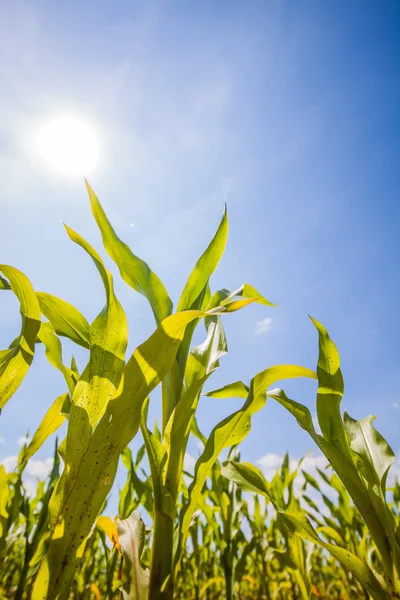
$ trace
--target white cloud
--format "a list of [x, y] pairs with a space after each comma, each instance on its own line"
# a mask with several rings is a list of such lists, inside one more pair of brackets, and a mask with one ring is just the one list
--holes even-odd
[[196, 463], [196, 460], [191, 454], [187, 453], [186, 452], [184, 459], [184, 468], [187, 472], [191, 473], [195, 470], [194, 469]]
[[[36, 495], [37, 484], [39, 480], [44, 480], [48, 477], [53, 465], [53, 458], [48, 458], [43, 460], [39, 459], [30, 459], [28, 462], [23, 475], [23, 483], [28, 495], [32, 497]], [[18, 463], [18, 457], [11, 455], [1, 460], [0, 462], [5, 468], [7, 473], [12, 472], [16, 467]]]
[[[273, 479], [277, 468], [279, 468], [282, 464], [284, 457], [281, 455], [273, 453], [268, 453], [256, 461], [256, 463], [262, 470], [267, 480]], [[300, 469], [305, 471], [316, 477], [318, 468], [322, 470], [327, 468], [327, 459], [322, 455], [314, 455], [310, 454], [305, 456], [301, 464]], [[293, 456], [289, 461], [290, 470], [293, 471], [298, 467], [299, 459]], [[304, 480], [300, 473], [298, 479], [301, 485]]]
[[5, 444], [5, 438], [0, 436], [0, 445], [3, 444]]
[[33, 477], [35, 477], [41, 480], [46, 479], [50, 472], [52, 468], [53, 464], [53, 458], [48, 458], [44, 460], [29, 459], [26, 469], [27, 474]]
[[256, 324], [254, 331], [256, 335], [260, 335], [270, 331], [272, 322], [273, 322], [273, 318], [269, 317], [267, 317]]
[[[302, 471], [305, 471], [317, 480], [321, 490], [326, 495], [333, 499], [334, 492], [331, 487], [324, 482], [319, 475], [317, 469], [324, 471], [327, 469], [328, 463], [326, 459], [323, 455], [319, 455], [308, 454], [304, 458], [300, 466], [298, 475], [295, 480], [294, 485], [295, 494], [299, 494], [302, 487], [305, 481]], [[262, 457], [256, 461], [268, 481], [272, 480], [276, 472], [277, 468], [280, 468], [284, 458], [283, 456], [273, 453], [269, 453]], [[308, 485], [306, 495], [312, 499], [317, 506], [321, 514], [327, 514], [328, 510], [323, 501], [320, 494], [312, 487]], [[289, 466], [291, 473], [299, 466], [299, 459], [293, 456], [289, 461]], [[327, 471], [328, 477], [332, 471], [330, 469]]]
[[17, 438], [17, 442], [18, 446], [23, 447], [24, 445], [28, 445], [30, 443], [31, 439], [29, 436], [21, 436]]
[[8, 456], [1, 461], [1, 463], [5, 468], [6, 472], [10, 472], [14, 470], [17, 465], [17, 456]]

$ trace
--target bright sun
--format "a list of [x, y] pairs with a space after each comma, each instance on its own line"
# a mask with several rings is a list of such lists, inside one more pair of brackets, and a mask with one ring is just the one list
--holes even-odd
[[97, 136], [93, 129], [83, 122], [70, 116], [64, 116], [53, 119], [42, 125], [37, 136], [37, 150], [40, 156], [53, 168], [67, 175], [86, 175], [93, 170], [98, 161], [99, 150]]

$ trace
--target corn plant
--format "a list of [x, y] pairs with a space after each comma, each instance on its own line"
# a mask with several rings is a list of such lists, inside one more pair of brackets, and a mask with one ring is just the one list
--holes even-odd
[[[281, 517], [287, 531], [324, 548], [345, 567], [374, 599], [381, 600], [400, 596], [400, 545], [396, 520], [386, 498], [386, 482], [389, 470], [394, 460], [394, 452], [372, 425], [373, 416], [357, 421], [345, 413], [343, 419], [339, 410], [344, 388], [338, 351], [322, 324], [314, 321], [319, 334], [319, 343], [317, 413], [321, 434], [316, 431], [308, 408], [288, 398], [283, 391], [278, 390], [270, 395], [296, 417], [299, 426], [306, 430], [328, 460], [351, 497], [361, 516], [375, 545], [375, 551], [372, 557], [365, 552], [351, 552], [332, 528], [324, 531], [329, 541], [322, 540], [303, 511], [286, 508], [279, 499], [274, 498], [269, 485], [258, 470], [250, 465], [231, 462], [225, 463], [223, 472], [226, 476], [245, 488], [262, 494], [272, 502]], [[223, 394], [229, 394], [231, 390], [227, 385]], [[344, 519], [346, 514], [343, 508], [342, 512]]]
[[[210, 280], [224, 252], [228, 233], [228, 219], [226, 209], [215, 234], [188, 277], [174, 312], [172, 300], [158, 276], [117, 236], [93, 190], [87, 185], [92, 211], [106, 252], [127, 285], [147, 298], [156, 323], [154, 333], [127, 358], [128, 331], [125, 311], [114, 293], [113, 277], [96, 250], [80, 235], [66, 226], [67, 235], [92, 259], [104, 286], [105, 306], [91, 324], [73, 305], [48, 293], [35, 291], [28, 277], [13, 267], [0, 264], [0, 290], [13, 292], [19, 301], [22, 319], [20, 334], [0, 355], [0, 411], [21, 384], [34, 359], [37, 344], [42, 344], [49, 363], [63, 375], [65, 390], [51, 403], [30, 443], [21, 450], [16, 471], [9, 474], [0, 466], [0, 598], [51, 600], [102, 598], [136, 600], [208, 599], [220, 598], [304, 600], [318, 598], [353, 599], [361, 597], [383, 600], [400, 596], [399, 535], [400, 487], [394, 483], [392, 504], [386, 500], [386, 479], [395, 455], [372, 425], [372, 417], [359, 421], [339, 412], [343, 386], [338, 352], [323, 326], [314, 321], [319, 333], [320, 351], [317, 372], [294, 365], [274, 365], [257, 374], [248, 386], [239, 381], [206, 394], [212, 398], [243, 397], [242, 407], [215, 425], [207, 438], [200, 433], [195, 416], [203, 390], [228, 350], [222, 318], [255, 302], [268, 308], [274, 306], [248, 283], [236, 289], [211, 291]], [[272, 481], [267, 481], [256, 467], [240, 462], [237, 447], [249, 433], [253, 415], [265, 407], [267, 396], [283, 405], [309, 434], [332, 466], [333, 473], [320, 472], [318, 480], [304, 471], [302, 488], [293, 492], [302, 464], [290, 473], [288, 455]], [[27, 462], [65, 421], [68, 432], [55, 453], [53, 470], [46, 484], [40, 482], [34, 499], [27, 494], [23, 481]], [[277, 381], [301, 376], [318, 380], [317, 411], [321, 434], [316, 431], [309, 410], [272, 387]], [[128, 475], [119, 496], [118, 517], [107, 517], [107, 496], [113, 486], [120, 457]], [[63, 360], [62, 337], [87, 350], [87, 364], [80, 373], [73, 357], [68, 366]], [[190, 434], [199, 437], [204, 446], [191, 476], [183, 468]], [[152, 391], [161, 385], [161, 428], [149, 426], [148, 415]], [[204, 341], [193, 347], [193, 333], [202, 322], [205, 327]], [[144, 442], [134, 457], [128, 444], [139, 434]], [[244, 490], [264, 496], [264, 504], [245, 495]], [[220, 454], [230, 448], [228, 460], [221, 465]]]
[[[32, 599], [67, 597], [91, 530], [113, 484], [120, 455], [140, 430], [143, 437], [151, 472], [153, 499], [152, 553], [149, 577], [143, 576], [137, 586], [137, 597], [172, 598], [174, 583], [188, 535], [191, 521], [198, 506], [206, 479], [222, 450], [241, 441], [248, 434], [252, 415], [264, 405], [267, 388], [275, 381], [289, 377], [314, 376], [310, 370], [293, 366], [280, 366], [267, 369], [256, 381], [243, 407], [213, 428], [197, 465], [193, 481], [189, 488], [187, 501], [182, 508], [178, 529], [173, 531], [186, 448], [203, 385], [219, 365], [219, 360], [228, 351], [221, 316], [238, 310], [254, 302], [272, 306], [254, 287], [245, 284], [233, 291], [223, 289], [211, 294], [209, 282], [225, 249], [228, 231], [228, 222], [226, 210], [211, 242], [196, 264], [186, 283], [174, 314], [171, 299], [158, 276], [118, 238], [92, 189], [87, 185], [91, 207], [106, 250], [128, 285], [147, 298], [155, 319], [156, 331], [125, 361], [128, 338], [126, 315], [114, 292], [113, 278], [97, 251], [79, 234], [66, 226], [67, 235], [93, 260], [103, 283], [107, 303], [91, 325], [73, 305], [46, 293], [35, 292], [26, 276], [13, 267], [0, 265], [2, 290], [13, 290], [20, 302], [22, 323], [20, 336], [0, 356], [0, 407], [4, 406], [21, 383], [33, 359], [36, 343], [44, 344], [47, 358], [64, 376], [67, 389], [49, 408], [22, 460], [23, 465], [64, 420], [68, 420], [67, 436], [60, 445], [59, 452], [65, 466], [49, 502], [49, 533], [40, 548], [40, 565], [32, 592]], [[69, 367], [63, 363], [60, 336], [64, 336], [88, 350], [89, 356], [84, 372], [78, 373], [74, 360]], [[159, 438], [147, 426], [147, 412], [150, 393], [158, 384], [162, 384], [162, 430]], [[206, 326], [206, 340], [201, 344], [191, 349], [194, 330], [203, 318]]]

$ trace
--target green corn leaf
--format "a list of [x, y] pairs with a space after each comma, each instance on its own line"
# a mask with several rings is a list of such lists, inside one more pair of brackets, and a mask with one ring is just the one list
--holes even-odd
[[276, 305], [267, 300], [255, 287], [245, 283], [240, 287], [233, 291], [228, 290], [224, 288], [214, 293], [210, 300], [209, 304], [207, 308], [209, 310], [214, 307], [221, 306], [225, 306], [231, 304], [235, 299], [240, 298], [244, 300], [251, 300], [269, 307], [276, 307]]
[[0, 548], [2, 544], [1, 540], [6, 533], [6, 525], [9, 516], [8, 507], [10, 492], [9, 493], [8, 477], [4, 465], [0, 465]]
[[147, 428], [147, 414], [149, 402], [147, 398], [143, 405], [140, 427], [145, 444], [151, 472], [153, 484], [153, 488], [155, 503], [155, 510], [168, 515], [173, 519], [174, 513], [174, 508], [171, 496], [165, 487], [163, 481], [163, 472], [167, 459], [167, 452], [160, 440]]
[[[180, 298], [177, 309], [179, 311], [183, 311], [189, 309], [206, 310], [209, 303], [210, 297], [209, 281], [211, 276], [216, 269], [225, 249], [228, 233], [228, 219], [226, 207], [225, 207], [222, 219], [214, 236], [207, 248], [198, 260], [187, 281]], [[182, 378], [184, 375], [186, 366], [186, 362], [189, 351], [192, 338], [197, 323], [195, 320], [187, 329], [177, 356], [177, 362]], [[180, 395], [180, 389], [178, 389], [175, 394], [171, 411], [176, 404]], [[169, 413], [165, 422], [169, 419], [170, 413]]]
[[181, 311], [194, 308], [200, 308], [199, 299], [204, 292], [208, 284], [211, 275], [215, 271], [222, 256], [226, 245], [228, 233], [228, 219], [226, 207], [225, 207], [222, 219], [218, 228], [213, 238], [207, 248], [197, 262], [185, 286], [178, 304], [177, 310]]
[[128, 477], [122, 489], [119, 494], [118, 513], [119, 518], [122, 520], [126, 519], [135, 509], [133, 493], [134, 491], [134, 487], [132, 479], [132, 473], [134, 468], [133, 463], [131, 450], [127, 447], [123, 451], [121, 454], [121, 458], [124, 465], [128, 471]]
[[171, 415], [164, 432], [163, 441], [163, 445], [167, 454], [167, 459], [164, 471], [164, 479], [165, 485], [172, 497], [176, 499], [182, 472], [187, 444], [192, 427], [194, 415], [196, 410], [201, 389], [211, 373], [209, 373], [197, 380], [184, 392], [180, 400]]
[[340, 412], [340, 405], [344, 389], [344, 383], [340, 368], [340, 358], [336, 346], [329, 336], [327, 331], [316, 319], [311, 319], [315, 326], [319, 334], [319, 356], [317, 370], [318, 380], [317, 409], [318, 421], [324, 438], [334, 445], [346, 456], [351, 459], [350, 451], [344, 429], [343, 423]]
[[369, 529], [381, 553], [385, 564], [389, 565], [392, 561], [390, 554], [390, 545], [385, 528], [380, 521], [380, 517], [376, 512], [373, 501], [365, 487], [353, 462], [348, 458], [347, 454], [343, 454], [339, 448], [327, 440], [316, 432], [313, 423], [311, 414], [308, 408], [288, 398], [282, 390], [275, 390], [271, 396], [294, 415], [300, 426], [307, 431], [326, 457], [344, 484], [358, 509], [366, 522]]
[[56, 334], [70, 339], [77, 344], [89, 349], [89, 324], [83, 315], [72, 305], [64, 300], [43, 292], [37, 292], [36, 295], [39, 301], [40, 309], [43, 314], [52, 324]]
[[22, 273], [13, 267], [5, 265], [0, 265], [0, 270], [7, 278], [10, 284], [10, 287], [17, 297], [20, 303], [20, 307], [22, 318], [22, 324], [21, 331], [19, 336], [11, 348], [0, 352], [0, 410], [2, 409], [21, 384], [32, 362], [34, 356], [36, 339], [40, 326], [40, 308], [33, 288], [27, 277]]
[[305, 471], [302, 471], [302, 473], [307, 483], [311, 485], [313, 487], [318, 491], [320, 491], [320, 488], [318, 483], [314, 477]]
[[[290, 531], [297, 534], [305, 540], [323, 547], [329, 551], [346, 569], [350, 571], [361, 584], [371, 595], [376, 600], [383, 600], [387, 598], [386, 593], [375, 577], [371, 569], [365, 563], [345, 549], [329, 543], [323, 542], [316, 533], [307, 517], [303, 513], [285, 511], [277, 504], [273, 501], [275, 507], [283, 521]], [[272, 500], [265, 479], [259, 471], [253, 466], [248, 464], [234, 463], [229, 461], [223, 464], [223, 472], [224, 476], [234, 481], [243, 489], [261, 494]]]
[[76, 384], [79, 378], [73, 370], [65, 366], [62, 359], [62, 347], [59, 339], [55, 333], [53, 326], [50, 322], [42, 323], [38, 334], [38, 339], [44, 344], [46, 356], [50, 363], [63, 374], [67, 385], [70, 396], [72, 397]]
[[269, 500], [272, 500], [268, 483], [260, 470], [250, 463], [241, 463], [233, 461], [225, 461], [222, 466], [222, 472], [223, 476], [230, 480], [235, 482], [239, 487], [245, 491], [263, 495], [265, 497]]
[[10, 290], [11, 288], [9, 282], [0, 275], [0, 290]]
[[148, 264], [133, 254], [129, 247], [119, 239], [111, 225], [96, 195], [88, 183], [86, 184], [89, 195], [93, 215], [100, 230], [105, 249], [109, 255], [119, 268], [121, 275], [125, 282], [138, 292], [146, 297], [149, 302], [155, 317], [157, 325], [172, 312], [172, 302], [164, 286], [159, 278], [150, 268]]
[[180, 547], [177, 557], [177, 565], [179, 562], [181, 549], [186, 540], [192, 516], [197, 506], [206, 479], [219, 455], [223, 449], [239, 443], [248, 435], [251, 425], [251, 417], [265, 405], [267, 389], [275, 382], [284, 379], [302, 377], [316, 378], [314, 372], [306, 368], [289, 365], [280, 365], [265, 370], [254, 377], [251, 383], [248, 397], [242, 408], [219, 423], [212, 431], [208, 439], [203, 452], [196, 464], [194, 479], [189, 488], [189, 500], [182, 510], [180, 520], [181, 524]]
[[395, 459], [393, 451], [380, 433], [373, 427], [372, 423], [375, 417], [370, 416], [360, 420], [352, 419], [346, 412], [344, 415], [344, 426], [350, 442], [350, 447], [357, 457], [357, 465], [360, 472], [369, 485], [375, 488], [379, 495], [385, 495], [387, 474]]
[[221, 388], [204, 393], [204, 395], [209, 397], [222, 399], [229, 398], [239, 397], [240, 398], [247, 398], [249, 391], [249, 387], [240, 381], [238, 381], [231, 384], [229, 384]]
[[347, 570], [353, 575], [371, 596], [376, 600], [387, 600], [388, 596], [376, 578], [373, 572], [366, 563], [346, 549], [340, 547], [329, 543], [323, 542], [316, 533], [307, 517], [301, 513], [297, 513], [281, 512], [280, 515], [288, 528], [292, 530], [305, 540], [323, 547], [331, 553], [343, 566]]
[[164, 432], [163, 444], [168, 454], [168, 458], [165, 470], [165, 483], [173, 498], [176, 499], [186, 450], [194, 416], [197, 408], [202, 388], [210, 375], [218, 368], [220, 358], [226, 354], [227, 350], [226, 338], [221, 319], [215, 316], [205, 318], [207, 334], [206, 341], [192, 349], [189, 355], [186, 367], [185, 376], [186, 388], [170, 417]]
[[219, 360], [226, 354], [228, 350], [224, 328], [220, 317], [206, 317], [205, 322], [207, 337], [205, 341], [192, 349], [188, 357], [185, 373], [185, 383], [187, 389], [195, 381], [201, 378], [206, 374], [210, 373], [219, 367]]
[[148, 596], [149, 578], [149, 571], [142, 566], [140, 561], [144, 546], [145, 538], [145, 526], [138, 512], [134, 511], [126, 520], [118, 520], [117, 525], [118, 539], [123, 551], [122, 590], [122, 595], [124, 600], [147, 600]]
[[[85, 439], [97, 425], [106, 410], [108, 402], [115, 393], [120, 383], [124, 367], [124, 359], [128, 336], [126, 316], [121, 305], [115, 296], [111, 274], [105, 267], [99, 255], [81, 236], [66, 226], [69, 237], [86, 251], [92, 259], [102, 279], [106, 295], [106, 304], [104, 308], [91, 325], [89, 330], [90, 352], [90, 359], [76, 386], [72, 401], [77, 410], [71, 411], [71, 418], [74, 423], [68, 431], [74, 431], [74, 440], [68, 435], [68, 441], [71, 447], [85, 446]], [[86, 423], [82, 423], [81, 414], [82, 409], [85, 413]]]
[[207, 439], [202, 433], [200, 430], [195, 415], [192, 420], [191, 433], [205, 446]]
[[31, 441], [28, 446], [23, 448], [22, 455], [19, 468], [22, 469], [26, 463], [41, 447], [46, 440], [63, 424], [66, 419], [66, 414], [69, 410], [70, 400], [68, 394], [63, 394], [57, 398], [50, 407], [43, 418]]
[[[168, 373], [172, 366], [186, 327], [191, 321], [205, 315], [197, 311], [187, 311], [169, 316], [145, 343], [137, 348], [125, 367], [123, 382], [107, 405], [106, 410], [91, 435], [90, 443], [83, 444], [81, 435], [75, 442], [75, 421], [72, 417], [75, 410], [79, 428], [89, 422], [85, 407], [73, 401], [69, 422], [65, 458], [67, 467], [61, 477], [51, 501], [50, 507], [52, 530], [52, 538], [46, 557], [42, 563], [33, 589], [32, 600], [57, 600], [63, 598], [69, 588], [75, 569], [80, 548], [90, 531], [112, 486], [116, 473], [120, 454], [136, 434], [139, 428], [143, 403], [150, 393]], [[68, 458], [70, 436], [74, 442]], [[80, 383], [85, 376], [86, 369], [76, 387], [75, 397]], [[90, 394], [86, 400], [93, 400]], [[105, 370], [108, 365], [101, 363]], [[97, 361], [98, 347], [95, 356]]]
[[343, 548], [347, 547], [346, 546], [346, 542], [343, 539], [339, 532], [335, 528], [331, 527], [322, 526], [317, 529], [317, 533], [320, 534], [324, 535], [328, 540], [332, 540], [337, 545]]

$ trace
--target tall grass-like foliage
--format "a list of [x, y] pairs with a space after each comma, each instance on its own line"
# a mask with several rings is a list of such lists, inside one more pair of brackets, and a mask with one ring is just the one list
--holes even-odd
[[[91, 207], [105, 250], [128, 285], [147, 299], [154, 318], [154, 333], [127, 357], [128, 334], [126, 314], [114, 291], [113, 278], [97, 251], [79, 234], [66, 226], [67, 234], [94, 263], [104, 287], [105, 305], [92, 324], [69, 302], [33, 289], [29, 279], [16, 268], [0, 264], [0, 289], [17, 295], [21, 311], [21, 333], [0, 355], [0, 409], [6, 405], [23, 380], [32, 363], [38, 342], [43, 344], [49, 363], [62, 373], [66, 390], [50, 405], [30, 443], [20, 453], [17, 470], [10, 475], [0, 466], [0, 566], [3, 597], [53, 600], [71, 598], [123, 598], [131, 600], [186, 598], [273, 598], [321, 598], [321, 590], [334, 598], [355, 598], [359, 593], [381, 600], [400, 596], [398, 485], [393, 493], [397, 508], [386, 501], [386, 479], [395, 456], [371, 423], [372, 418], [357, 421], [340, 413], [343, 384], [337, 350], [323, 326], [314, 321], [319, 333], [320, 353], [317, 372], [296, 365], [275, 365], [254, 376], [249, 386], [238, 381], [206, 395], [217, 398], [243, 397], [242, 407], [215, 425], [207, 439], [197, 428], [196, 413], [202, 391], [228, 350], [222, 320], [256, 302], [268, 308], [274, 306], [249, 283], [232, 290], [211, 291], [210, 280], [223, 254], [228, 236], [228, 219], [226, 209], [213, 238], [191, 271], [175, 308], [160, 278], [118, 237], [91, 187], [87, 185]], [[271, 483], [253, 466], [240, 462], [237, 446], [250, 432], [252, 416], [265, 406], [268, 395], [288, 409], [316, 443], [338, 475], [320, 474], [339, 496], [339, 509], [321, 490], [318, 481], [306, 473], [301, 495], [292, 493], [297, 471], [290, 473], [288, 457]], [[28, 461], [65, 420], [68, 433], [57, 449], [50, 481], [39, 486], [36, 498], [27, 497], [22, 478]], [[316, 432], [308, 409], [288, 398], [282, 390], [269, 390], [279, 381], [300, 376], [318, 380], [317, 411], [322, 434]], [[120, 494], [118, 518], [112, 519], [102, 514], [121, 459], [127, 471], [127, 481]], [[67, 338], [87, 351], [87, 364], [80, 374], [74, 360], [68, 366], [63, 360], [61, 338]], [[189, 482], [184, 460], [190, 434], [198, 437], [204, 445]], [[152, 391], [160, 384], [162, 389], [161, 429], [150, 427], [147, 416]], [[314, 500], [306, 494], [307, 486], [320, 494], [332, 513], [322, 523]], [[264, 508], [256, 496], [252, 507], [240, 488], [265, 497]], [[128, 445], [139, 434], [144, 443], [135, 457]], [[193, 347], [193, 333], [202, 324], [205, 341]], [[145, 510], [152, 524], [147, 531], [137, 509]], [[226, 448], [231, 448], [228, 461], [221, 465], [218, 458]], [[140, 466], [146, 455], [149, 473]]]

